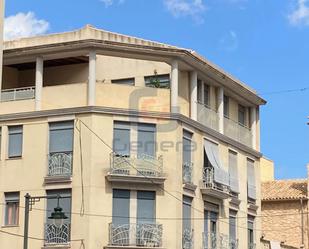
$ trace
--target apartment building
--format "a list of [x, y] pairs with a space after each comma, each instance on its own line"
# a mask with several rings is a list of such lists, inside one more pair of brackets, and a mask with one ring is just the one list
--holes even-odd
[[[260, 180], [260, 128], [259, 107], [266, 103], [252, 89], [208, 61], [194, 51], [164, 44], [96, 29], [89, 25], [76, 31], [4, 42], [4, 61], [0, 108], [1, 146], [0, 175], [0, 191], [1, 199], [0, 214], [2, 225], [0, 239], [0, 248], [22, 248], [23, 238], [15, 236], [24, 232], [24, 220], [25, 196], [28, 192], [32, 198], [29, 220], [29, 248], [89, 248], [93, 249], [130, 248], [206, 249], [211, 248], [260, 248], [261, 221], [258, 217], [261, 211]], [[60, 225], [50, 219], [58, 201], [67, 218]]]

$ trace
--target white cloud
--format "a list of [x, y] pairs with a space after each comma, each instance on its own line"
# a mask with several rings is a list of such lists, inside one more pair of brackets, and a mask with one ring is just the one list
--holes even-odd
[[227, 51], [232, 52], [238, 49], [239, 45], [238, 36], [236, 32], [232, 30], [230, 30], [227, 34], [220, 39], [219, 43], [221, 48]]
[[202, 13], [206, 10], [206, 6], [204, 5], [203, 0], [164, 0], [164, 4], [167, 9], [174, 17], [189, 16], [199, 23], [204, 21], [203, 20]]
[[124, 3], [125, 0], [99, 0], [104, 3], [106, 8], [111, 6], [116, 3], [120, 4]]
[[309, 11], [308, 0], [297, 0], [297, 2], [296, 6], [292, 12], [288, 15], [288, 19], [291, 25], [302, 25], [309, 26]]
[[33, 12], [23, 13], [21, 12], [11, 16], [5, 18], [4, 27], [4, 40], [10, 40], [19, 38], [23, 37], [27, 37], [34, 36], [46, 33], [48, 31], [49, 27], [49, 23], [46, 21], [42, 19], [38, 19], [36, 18], [34, 13]]

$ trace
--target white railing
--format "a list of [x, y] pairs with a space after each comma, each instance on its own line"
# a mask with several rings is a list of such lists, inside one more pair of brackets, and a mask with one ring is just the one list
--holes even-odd
[[227, 235], [219, 233], [203, 233], [203, 249], [238, 249], [238, 240], [230, 239]]
[[194, 245], [194, 238], [193, 240], [194, 231], [192, 230], [186, 229], [183, 231], [182, 242], [182, 248], [185, 249], [193, 249]]
[[205, 167], [203, 170], [203, 180], [201, 181], [200, 188], [203, 189], [212, 189], [224, 192], [229, 193], [229, 187], [227, 186], [216, 182], [214, 176], [215, 172], [214, 168], [210, 167]]
[[35, 97], [35, 87], [33, 86], [29, 87], [27, 87], [10, 89], [2, 90], [1, 93], [0, 98], [0, 102], [14, 101], [19, 100], [34, 99]]
[[144, 155], [139, 155], [135, 157], [127, 155], [121, 155], [114, 153], [110, 153], [111, 161], [111, 174], [126, 175], [142, 176], [155, 177], [161, 177], [163, 174], [163, 158], [161, 155], [157, 158], [148, 155], [142, 154]]
[[183, 183], [193, 183], [193, 165], [195, 165], [191, 162], [187, 162], [183, 163], [183, 169], [182, 167], [183, 173]]
[[155, 224], [151, 223], [147, 224], [146, 223], [136, 224], [117, 224], [109, 223], [109, 244], [113, 246], [121, 246], [125, 247], [129, 246], [148, 247], [162, 247], [162, 237], [163, 229], [161, 224]]
[[72, 172], [72, 168], [73, 154], [72, 152], [57, 152], [55, 153], [50, 153], [48, 156], [48, 171], [47, 175], [50, 176], [71, 176]]
[[60, 226], [55, 226], [57, 225], [53, 224], [46, 223], [45, 226], [45, 245], [60, 245], [69, 244], [70, 240], [70, 231], [71, 225], [68, 223], [66, 223]]
[[198, 121], [204, 125], [217, 131], [219, 130], [219, 117], [217, 112], [211, 109], [207, 106], [203, 104], [199, 103], [197, 103], [197, 117]]
[[250, 147], [252, 147], [252, 137], [251, 130], [248, 128], [230, 119], [225, 117], [224, 120], [224, 134], [229, 137], [233, 139]]

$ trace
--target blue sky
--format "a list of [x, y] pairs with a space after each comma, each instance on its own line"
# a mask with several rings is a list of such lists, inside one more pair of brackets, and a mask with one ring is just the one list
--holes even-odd
[[274, 93], [282, 90], [309, 88], [309, 0], [155, 0], [29, 0], [25, 1], [15, 0], [6, 0], [6, 21], [5, 34], [7, 38], [40, 34], [45, 33], [66, 31], [79, 28], [88, 23], [100, 28], [193, 49], [254, 88], [265, 97], [269, 104], [262, 108], [262, 153], [276, 162], [276, 178], [297, 178], [306, 177], [306, 165], [309, 161], [309, 127], [306, 123], [309, 115], [309, 90], [281, 93]]

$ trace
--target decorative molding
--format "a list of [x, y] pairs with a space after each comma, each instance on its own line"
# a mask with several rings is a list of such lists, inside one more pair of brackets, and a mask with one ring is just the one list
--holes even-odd
[[210, 128], [205, 126], [200, 123], [189, 118], [181, 114], [175, 113], [151, 112], [140, 111], [127, 109], [93, 106], [85, 106], [83, 107], [78, 107], [57, 109], [38, 111], [25, 112], [8, 114], [4, 114], [0, 115], [0, 122], [16, 121], [32, 119], [37, 118], [48, 118], [67, 115], [88, 114], [94, 113], [97, 114], [105, 114], [114, 115], [135, 117], [156, 118], [170, 120], [174, 120], [185, 124], [190, 126], [203, 132], [212, 138], [237, 148], [242, 151], [246, 152], [247, 154], [256, 158], [261, 158], [263, 154], [222, 134]]

